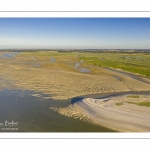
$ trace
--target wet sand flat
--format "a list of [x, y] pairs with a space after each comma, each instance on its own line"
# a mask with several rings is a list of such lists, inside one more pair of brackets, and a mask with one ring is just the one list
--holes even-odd
[[[3, 82], [5, 81], [0, 80], [1, 84], [1, 88], [13, 88], [15, 87], [19, 89], [32, 90], [40, 92], [52, 94], [51, 95], [53, 99], [66, 100], [73, 97], [81, 95], [101, 93], [107, 93], [123, 91], [138, 90], [150, 90], [150, 85], [139, 81], [130, 77], [117, 73], [99, 67], [98, 74], [86, 73], [82, 73], [68, 66], [64, 60], [60, 62], [58, 58], [54, 64], [50, 62], [49, 58], [45, 57], [36, 57], [36, 60], [31, 59], [34, 57], [17, 56], [12, 59], [6, 59], [8, 60], [3, 59], [0, 65], [1, 72], [0, 73], [0, 78], [10, 83], [8, 84]], [[40, 67], [36, 67], [33, 65], [39, 63], [42, 65]]]
[[[78, 59], [75, 54], [68, 54], [65, 56], [61, 55], [56, 52], [50, 53], [46, 52], [42, 53], [38, 52], [33, 54], [29, 53], [22, 53], [10, 58], [0, 58], [0, 91], [3, 91], [4, 89], [13, 90], [24, 90], [37, 92], [43, 94], [33, 94], [32, 96], [46, 100], [52, 99], [57, 101], [58, 100], [64, 100], [72, 99], [75, 97], [92, 94], [96, 94], [105, 95], [122, 92], [130, 92], [134, 91], [139, 92], [146, 91], [150, 91], [149, 78], [145, 76], [136, 78], [132, 76], [114, 70], [87, 64], [87, 63]], [[60, 108], [56, 107], [49, 107], [50, 110], [60, 114], [68, 117], [77, 118], [81, 120], [95, 124], [99, 124], [115, 130], [122, 131], [150, 131], [149, 126], [150, 122], [146, 126], [146, 119], [150, 120], [149, 119], [149, 108], [135, 105], [127, 102], [123, 102], [123, 105], [119, 106], [116, 105], [122, 97], [110, 98], [111, 100], [106, 101], [103, 99], [99, 100], [92, 99], [89, 97], [80, 102]], [[87, 68], [89, 71], [88, 72], [80, 71], [81, 68]], [[55, 59], [55, 61], [51, 61], [51, 57]], [[76, 66], [76, 62], [77, 63], [81, 64]], [[93, 118], [93, 116], [97, 116], [97, 118]], [[148, 116], [144, 118], [141, 116]], [[137, 112], [140, 110], [140, 113]], [[133, 123], [133, 119], [135, 122]], [[100, 102], [105, 101], [102, 103]]]

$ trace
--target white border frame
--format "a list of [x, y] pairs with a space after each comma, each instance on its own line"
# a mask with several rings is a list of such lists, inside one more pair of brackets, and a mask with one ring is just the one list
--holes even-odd
[[[0, 14], [0, 18], [150, 18], [150, 11], [145, 11], [137, 12], [133, 11], [127, 12], [129, 11], [113, 11], [115, 12], [107, 11], [85, 11], [87, 12], [81, 11], [71, 11], [73, 12], [67, 11], [42, 11], [32, 12], [34, 11], [27, 12], [29, 11], [18, 11], [14, 12], [10, 11], [1, 11]], [[1, 131], [0, 135], [0, 139], [150, 139], [150, 133], [108, 133], [104, 132], [92, 133], [89, 132], [85, 133], [80, 132], [74, 133], [60, 133], [56, 132], [42, 133], [22, 132], [18, 133], [12, 132], [14, 133], [2, 133]]]

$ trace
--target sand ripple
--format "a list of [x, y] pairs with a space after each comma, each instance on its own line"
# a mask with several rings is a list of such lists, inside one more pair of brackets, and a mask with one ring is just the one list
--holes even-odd
[[68, 117], [72, 117], [76, 119], [79, 119], [83, 121], [94, 123], [96, 123], [96, 121], [94, 121], [83, 112], [82, 111], [80, 108], [75, 105], [69, 105], [69, 106], [61, 108], [57, 108], [51, 107], [50, 109], [55, 111], [63, 115]]

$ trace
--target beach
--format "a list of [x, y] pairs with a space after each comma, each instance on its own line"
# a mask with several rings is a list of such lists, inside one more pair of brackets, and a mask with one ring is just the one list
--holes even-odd
[[[131, 95], [126, 95], [116, 96], [98, 99], [90, 98], [86, 98], [81, 101], [76, 103], [88, 116], [99, 123], [99, 124], [112, 129], [123, 132], [149, 132], [150, 130], [150, 109], [149, 107], [136, 105], [137, 102], [146, 101], [150, 102], [150, 95], [142, 95], [138, 94], [141, 96], [137, 99], [138, 98], [133, 98], [127, 97]], [[135, 101], [134, 102], [134, 103], [131, 102]]]
[[[76, 97], [81, 97], [82, 101], [78, 102], [62, 107], [49, 107], [50, 110], [58, 113], [64, 116], [76, 119], [79, 119], [85, 122], [89, 122], [93, 124], [98, 124], [105, 127], [118, 131], [131, 132], [146, 131], [150, 131], [149, 123], [149, 113], [150, 115], [149, 107], [145, 106], [139, 106], [135, 104], [129, 102], [129, 98], [125, 98], [126, 95], [131, 94], [130, 92], [137, 92], [137, 94], [144, 94], [142, 92], [150, 92], [150, 81], [149, 77], [129, 73], [124, 71], [120, 69], [114, 69], [106, 67], [101, 67], [87, 64], [86, 62], [82, 61], [77, 58], [77, 54], [66, 54], [66, 56], [61, 55], [57, 52], [39, 52], [37, 53], [22, 53], [17, 55], [10, 58], [6, 58], [2, 57], [0, 67], [1, 70], [0, 75], [0, 90], [6, 89], [11, 90], [33, 91], [39, 94], [32, 94], [32, 96], [46, 100], [52, 99], [65, 101], [70, 99], [71, 100]], [[108, 96], [108, 98], [102, 98], [98, 99], [97, 95], [104, 96]], [[123, 94], [119, 96], [110, 96], [117, 93]], [[138, 100], [143, 100], [142, 95]], [[136, 99], [130, 99], [131, 102]], [[145, 99], [149, 100], [149, 96]], [[121, 105], [117, 104], [115, 103], [121, 103]], [[91, 97], [87, 95], [92, 95]]]

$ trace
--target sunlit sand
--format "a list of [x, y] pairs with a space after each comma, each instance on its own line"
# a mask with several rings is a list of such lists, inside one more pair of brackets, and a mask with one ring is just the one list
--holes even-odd
[[118, 96], [103, 98], [99, 99], [87, 98], [83, 99], [82, 102], [77, 102], [78, 106], [84, 110], [92, 119], [97, 121], [102, 125], [119, 131], [132, 132], [140, 132], [138, 131], [146, 132], [150, 131], [150, 108], [146, 106], [144, 106], [136, 105], [140, 102], [149, 102], [150, 104], [150, 95], [138, 95], [141, 97], [137, 98], [133, 98], [128, 95], [121, 95], [123, 96]]
[[[110, 70], [106, 68], [89, 65], [82, 61], [82, 63], [76, 58], [55, 57], [55, 62], [50, 62], [50, 57], [46, 56], [27, 56], [23, 54], [20, 54], [15, 57], [10, 59], [6, 59], [2, 58], [0, 66], [0, 90], [5, 89], [13, 89], [30, 90], [43, 93], [48, 95], [43, 97], [39, 94], [33, 94], [32, 96], [36, 97], [40, 97], [46, 100], [50, 98], [57, 100], [66, 100], [71, 99], [78, 96], [82, 96], [92, 94], [99, 94], [104, 95], [112, 93], [126, 92], [135, 91], [139, 92], [144, 91], [150, 91], [149, 77], [142, 77], [145, 82], [132, 77], [121, 73], [114, 70]], [[126, 99], [122, 100], [123, 96], [119, 97], [111, 98], [106, 102], [104, 102], [104, 99], [98, 101], [90, 98], [83, 99], [83, 102], [78, 102], [67, 107], [63, 108], [50, 108], [50, 109], [68, 117], [77, 118], [81, 120], [102, 125], [116, 130], [123, 131], [150, 131], [149, 125], [145, 125], [149, 118], [149, 107], [139, 106], [133, 104], [125, 103]], [[80, 72], [80, 69], [76, 69], [75, 67], [80, 68], [88, 67], [90, 70], [90, 72]], [[116, 103], [121, 100], [123, 101], [123, 105], [117, 107]], [[79, 62], [82, 64], [75, 66], [75, 62]], [[93, 114], [89, 113], [90, 112], [86, 111], [91, 109], [93, 112]], [[140, 109], [140, 114], [136, 112]], [[96, 114], [97, 118], [92, 116]], [[142, 116], [146, 116], [146, 118], [142, 118]], [[141, 96], [139, 99], [142, 100]], [[129, 114], [134, 114], [132, 115], [126, 115]], [[135, 122], [133, 123], [133, 119]]]

